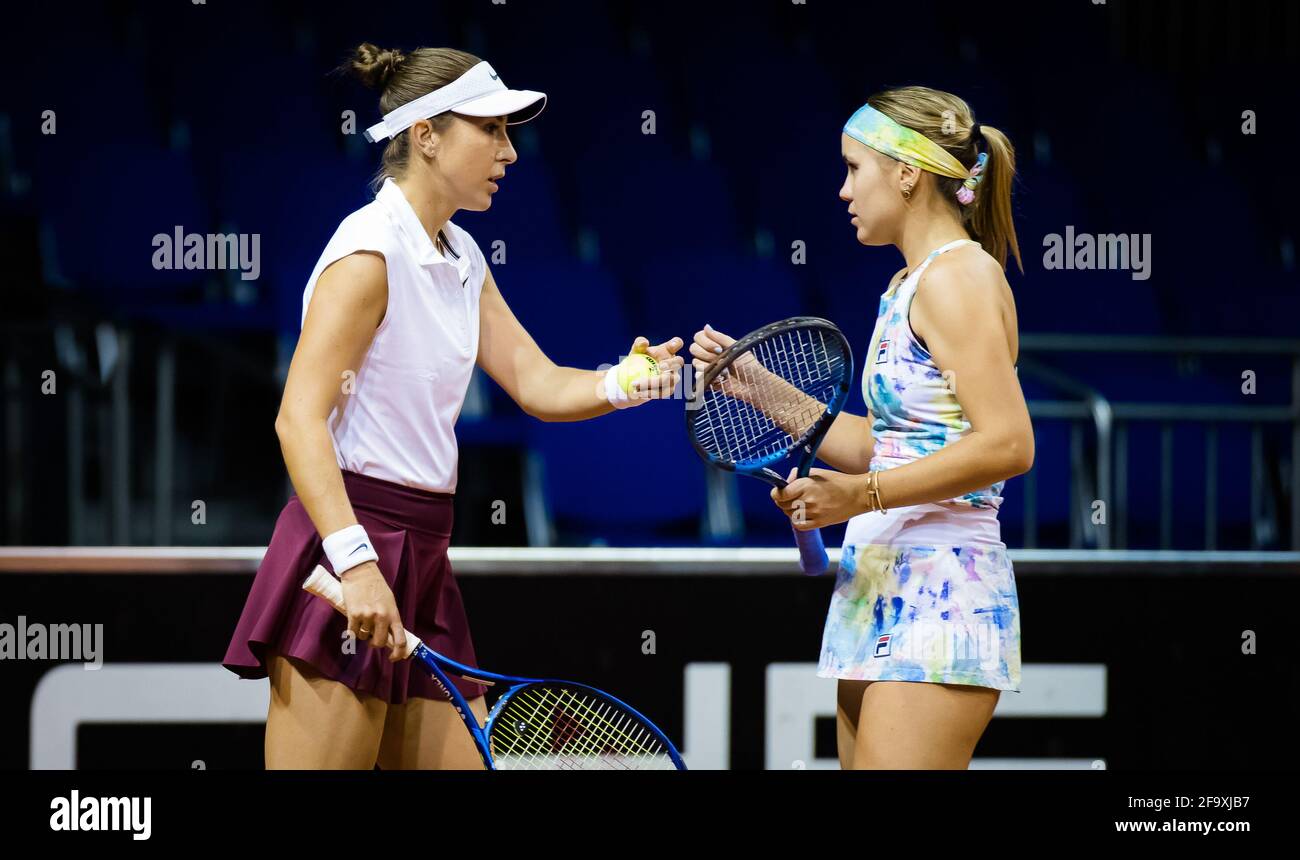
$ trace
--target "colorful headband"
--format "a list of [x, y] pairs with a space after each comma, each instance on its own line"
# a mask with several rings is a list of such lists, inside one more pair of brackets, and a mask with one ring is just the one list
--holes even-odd
[[961, 179], [963, 183], [957, 194], [958, 199], [964, 206], [973, 200], [974, 189], [982, 179], [983, 168], [987, 160], [987, 153], [980, 153], [975, 166], [969, 171], [949, 152], [920, 133], [899, 123], [867, 104], [853, 114], [843, 128], [845, 134], [876, 151], [915, 167], [950, 178]]

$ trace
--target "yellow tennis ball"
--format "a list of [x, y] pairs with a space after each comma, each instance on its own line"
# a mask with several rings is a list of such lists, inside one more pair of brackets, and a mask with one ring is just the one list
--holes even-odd
[[621, 389], [630, 395], [633, 384], [639, 380], [652, 378], [658, 374], [657, 363], [653, 357], [643, 353], [635, 353], [626, 357], [618, 366], [617, 381]]

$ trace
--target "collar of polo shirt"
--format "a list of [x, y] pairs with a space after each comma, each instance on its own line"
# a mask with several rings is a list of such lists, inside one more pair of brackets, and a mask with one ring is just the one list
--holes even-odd
[[443, 263], [453, 266], [458, 272], [463, 283], [467, 276], [471, 262], [468, 255], [461, 249], [450, 246], [451, 259], [440, 253], [400, 188], [391, 176], [386, 178], [375, 198], [385, 205], [397, 220], [401, 232], [417, 263], [423, 267]]
[[453, 82], [405, 104], [386, 114], [380, 122], [367, 129], [364, 135], [369, 142], [376, 142], [395, 137], [416, 122], [450, 111], [476, 117], [511, 116], [533, 105], [538, 105], [537, 110], [520, 119], [508, 120], [508, 124], [513, 125], [529, 121], [541, 113], [545, 106], [547, 94], [529, 90], [509, 90], [485, 60], [472, 67]]

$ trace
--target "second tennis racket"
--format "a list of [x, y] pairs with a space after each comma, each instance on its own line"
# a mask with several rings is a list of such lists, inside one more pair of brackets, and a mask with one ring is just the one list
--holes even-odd
[[[757, 478], [779, 489], [787, 486], [786, 473], [775, 468], [790, 457], [797, 457], [797, 477], [807, 477], [822, 440], [847, 399], [854, 368], [851, 349], [843, 333], [832, 322], [816, 317], [794, 317], [765, 326], [732, 343], [700, 377], [687, 401], [686, 420], [690, 440], [701, 457], [716, 467]], [[805, 574], [820, 575], [830, 566], [819, 530], [794, 529], [794, 535], [800, 551], [800, 565]]]

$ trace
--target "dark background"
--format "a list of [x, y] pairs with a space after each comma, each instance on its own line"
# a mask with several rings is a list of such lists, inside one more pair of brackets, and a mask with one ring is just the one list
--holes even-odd
[[[0, 88], [0, 205], [5, 381], [3, 525], [7, 544], [264, 544], [288, 489], [272, 425], [308, 274], [339, 220], [365, 203], [381, 150], [358, 134], [378, 116], [376, 94], [329, 72], [363, 39], [384, 47], [457, 46], [490, 60], [510, 86], [550, 93], [543, 117], [513, 131], [520, 157], [489, 212], [456, 215], [488, 255], [501, 239], [508, 258], [493, 271], [512, 307], [553, 360], [586, 368], [617, 360], [636, 335], [689, 338], [705, 321], [736, 334], [797, 312], [824, 315], [843, 327], [862, 358], [881, 292], [901, 261], [896, 251], [857, 246], [836, 192], [842, 179], [838, 129], [873, 90], [918, 82], [966, 97], [979, 121], [1003, 129], [1017, 147], [1020, 172], [1015, 202], [1026, 273], [1011, 270], [1022, 334], [1295, 338], [1299, 300], [1292, 159], [1300, 8], [1291, 3], [1151, 2], [956, 3], [576, 2], [435, 3], [152, 3], [18, 4], [7, 11], [9, 74]], [[666, 404], [577, 425], [547, 425], [525, 416], [489, 380], [463, 417], [458, 544], [525, 544], [523, 485], [534, 467], [561, 545], [699, 543], [705, 472], [682, 438], [680, 409]], [[1284, 423], [1218, 425], [1217, 462], [1206, 465], [1207, 421], [1169, 423], [1175, 510], [1161, 537], [1158, 425], [1132, 424], [1127, 546], [1203, 549], [1204, 487], [1211, 470], [1218, 482], [1217, 548], [1290, 548], [1292, 449]], [[1291, 405], [1295, 355], [1207, 355], [1193, 347], [1174, 353], [1034, 352], [1025, 354], [1116, 400], [1214, 406]], [[1034, 534], [1026, 532], [1025, 478], [1008, 481], [1002, 519], [1008, 545], [1092, 546], [1091, 536], [1071, 536], [1072, 424], [1036, 407], [1058, 391], [1021, 369], [1038, 432]], [[234, 271], [155, 271], [151, 237], [181, 224], [187, 232], [256, 232], [261, 238], [261, 277], [243, 282]], [[1151, 234], [1152, 278], [1135, 282], [1126, 271], [1046, 271], [1042, 238], [1070, 226], [1079, 232]], [[160, 497], [154, 490], [160, 355], [174, 354], [175, 478]], [[741, 486], [745, 545], [784, 543], [785, 524], [760, 485]], [[87, 503], [74, 535], [69, 505], [73, 435]], [[129, 440], [123, 474], [112, 473], [114, 421]], [[118, 418], [108, 404], [121, 367], [130, 413]], [[44, 369], [58, 371], [60, 397], [39, 393]], [[115, 486], [127, 495], [116, 527], [109, 500]], [[489, 520], [496, 499], [513, 512], [504, 527]], [[1259, 374], [1257, 394], [1240, 392], [1243, 369]], [[207, 503], [207, 524], [190, 523], [193, 499]], [[805, 241], [807, 265], [791, 265], [790, 246]], [[42, 134], [42, 111], [55, 111], [58, 134]], [[657, 134], [641, 134], [644, 110], [655, 110]], [[1244, 110], [1256, 111], [1257, 134], [1242, 134]], [[356, 133], [342, 133], [344, 111], [354, 112]], [[1259, 469], [1253, 519], [1250, 470]]]

